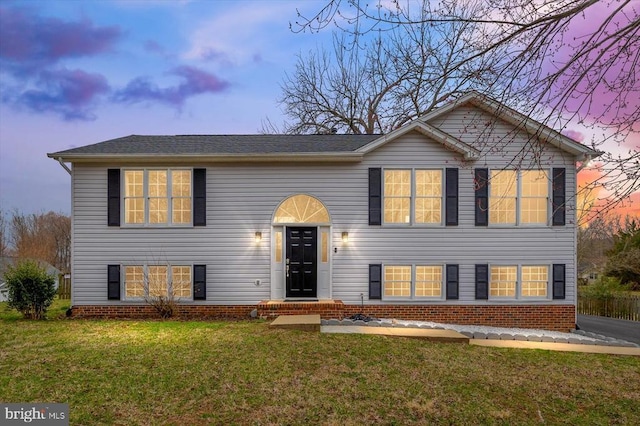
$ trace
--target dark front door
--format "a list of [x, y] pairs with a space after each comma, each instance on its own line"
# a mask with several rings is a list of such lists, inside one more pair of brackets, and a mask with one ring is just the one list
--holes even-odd
[[317, 228], [313, 227], [286, 227], [286, 298], [309, 297], [317, 297]]

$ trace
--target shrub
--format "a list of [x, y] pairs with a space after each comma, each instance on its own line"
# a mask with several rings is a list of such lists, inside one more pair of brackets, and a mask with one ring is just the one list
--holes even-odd
[[55, 283], [54, 278], [47, 274], [45, 269], [40, 267], [35, 261], [29, 260], [19, 262], [14, 268], [10, 266], [4, 275], [4, 278], [8, 288], [8, 306], [17, 310], [26, 318], [31, 319], [40, 319], [44, 318], [46, 311], [53, 301], [56, 294]]
[[161, 318], [166, 319], [173, 317], [177, 309], [177, 301], [172, 291], [167, 295], [151, 295], [147, 294], [144, 299], [147, 304], [151, 305], [160, 316]]
[[620, 284], [620, 280], [617, 277], [601, 276], [594, 282], [580, 288], [581, 295], [591, 298], [602, 300], [612, 298], [615, 296], [628, 291], [628, 287]]

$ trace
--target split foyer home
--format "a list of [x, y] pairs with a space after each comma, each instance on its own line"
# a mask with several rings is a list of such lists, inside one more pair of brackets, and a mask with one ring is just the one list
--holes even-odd
[[246, 317], [255, 309], [260, 316], [316, 312], [329, 319], [361, 313], [381, 318], [414, 319], [453, 323], [568, 330], [574, 328], [576, 312], [576, 166], [600, 154], [475, 91], [385, 135], [227, 135], [129, 136], [49, 154], [70, 172], [72, 189], [72, 313], [77, 316], [145, 316], [153, 313], [143, 299], [145, 292], [172, 294], [178, 299], [181, 316]]

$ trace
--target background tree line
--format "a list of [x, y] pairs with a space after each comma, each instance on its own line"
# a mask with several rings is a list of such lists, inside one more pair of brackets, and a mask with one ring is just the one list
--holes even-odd
[[603, 217], [598, 217], [591, 221], [587, 226], [579, 227], [577, 235], [577, 251], [578, 267], [580, 275], [591, 272], [597, 273], [601, 282], [603, 277], [615, 278], [615, 284], [625, 286], [631, 290], [640, 291], [640, 221], [630, 216], [622, 217], [614, 215]]
[[0, 210], [0, 256], [8, 256], [20, 259], [27, 259], [38, 260], [47, 262], [64, 273], [70, 273], [71, 249], [71, 220], [69, 216], [54, 212], [25, 214], [17, 211], [9, 213]]

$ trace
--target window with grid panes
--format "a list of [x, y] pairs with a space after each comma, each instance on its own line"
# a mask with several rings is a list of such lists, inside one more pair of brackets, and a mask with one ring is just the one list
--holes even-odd
[[192, 219], [192, 171], [176, 169], [146, 169], [142, 170], [124, 170], [124, 220], [126, 224], [181, 225], [191, 224]]
[[548, 266], [522, 266], [521, 271], [521, 278], [522, 282], [521, 287], [521, 295], [524, 297], [542, 297], [546, 298], [548, 293]]
[[383, 216], [384, 223], [391, 224], [440, 224], [442, 220], [443, 174], [441, 170], [427, 170], [423, 169], [411, 170], [403, 170], [385, 169], [383, 177], [384, 181], [383, 186], [384, 207]]
[[510, 170], [492, 170], [490, 174], [489, 219], [490, 224], [514, 225], [519, 224], [527, 225], [534, 224], [546, 224], [548, 220], [549, 186], [549, 180], [548, 173], [543, 170], [524, 170], [520, 171]]
[[385, 297], [411, 297], [411, 266], [400, 266], [388, 265], [384, 267], [384, 281], [383, 285]]
[[517, 266], [492, 266], [490, 270], [489, 295], [491, 297], [504, 297], [515, 298], [516, 294], [517, 276]]

